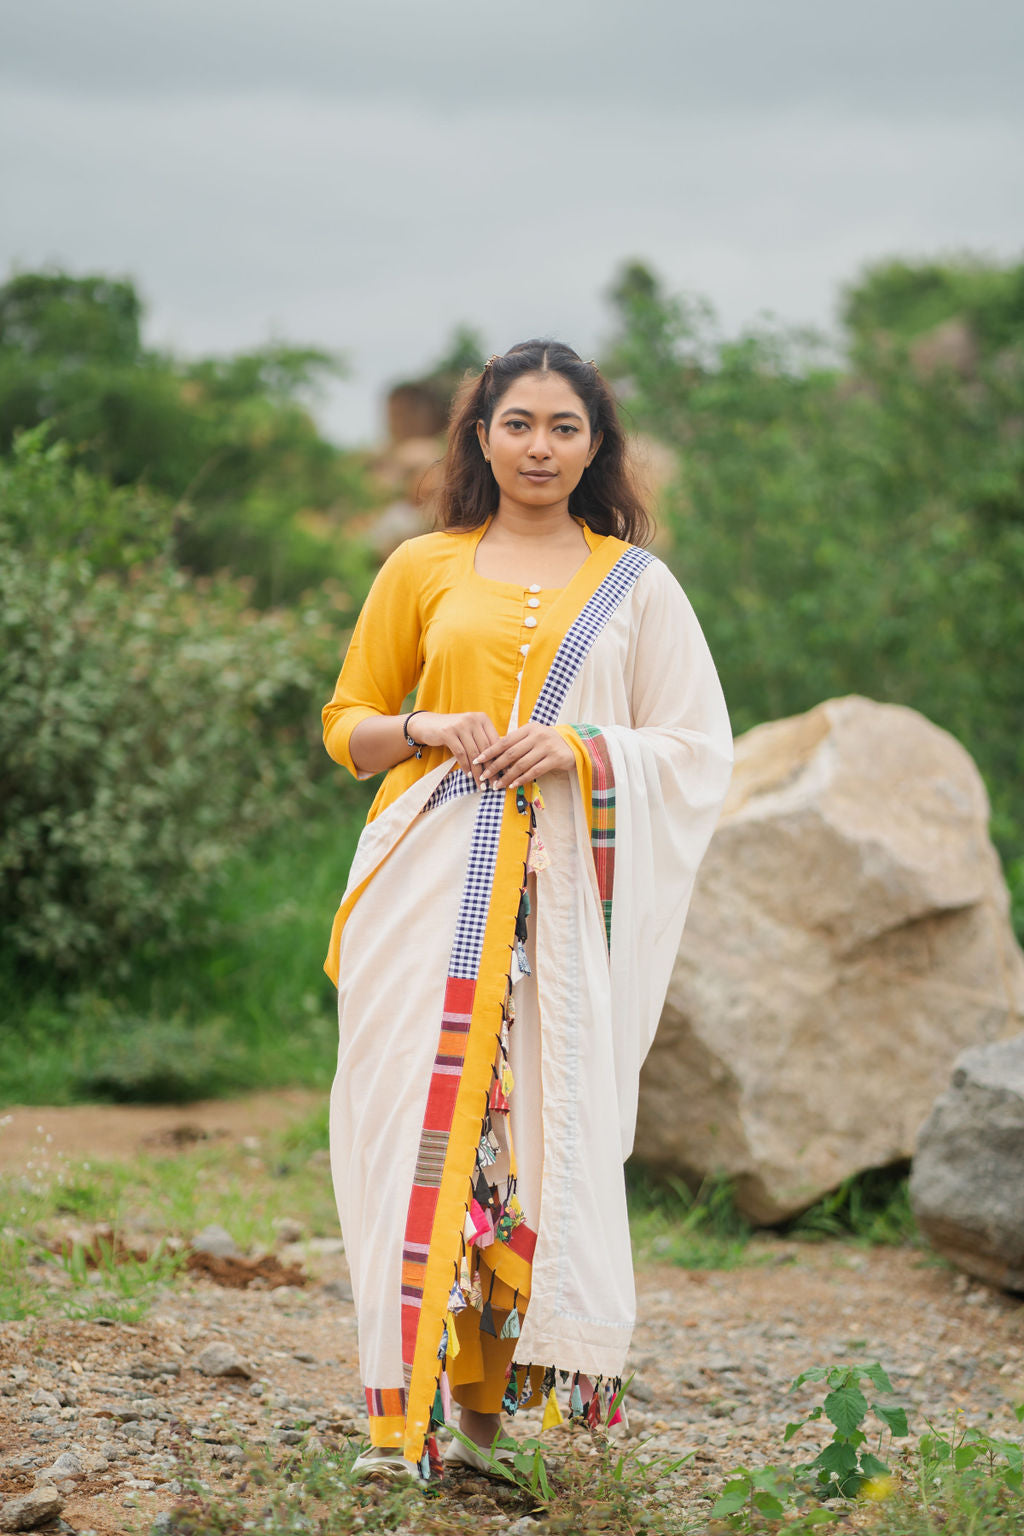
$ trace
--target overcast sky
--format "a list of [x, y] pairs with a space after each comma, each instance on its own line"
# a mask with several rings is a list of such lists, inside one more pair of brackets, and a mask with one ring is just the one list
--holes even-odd
[[554, 334], [591, 356], [610, 324], [604, 291], [625, 258], [648, 259], [672, 290], [706, 295], [730, 331], [765, 313], [831, 328], [840, 286], [879, 256], [932, 257], [967, 249], [999, 259], [1021, 259], [1024, 243], [1024, 12], [1021, 0], [702, 0], [520, 0], [514, 5], [459, 0], [78, 0], [0, 5], [0, 273], [46, 265], [132, 275], [149, 306], [148, 339], [189, 353], [240, 349], [277, 337], [345, 350], [354, 376], [325, 403], [324, 418], [335, 436], [362, 441], [380, 435], [384, 385], [433, 361], [459, 321], [474, 324], [495, 351], [531, 334]]

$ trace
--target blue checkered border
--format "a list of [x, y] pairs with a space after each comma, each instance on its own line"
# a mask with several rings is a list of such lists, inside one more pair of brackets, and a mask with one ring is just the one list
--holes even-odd
[[604, 626], [640, 575], [656, 558], [647, 551], [631, 546], [619, 559], [588, 601], [562, 640], [531, 716], [533, 721], [546, 725], [555, 725], [566, 695], [591, 647]]
[[[597, 636], [640, 575], [656, 558], [646, 551], [632, 547], [623, 554], [578, 615], [561, 642], [530, 719], [554, 725], [566, 695]], [[481, 792], [474, 823], [467, 868], [449, 963], [449, 976], [476, 979], [491, 895], [505, 795], [495, 791]], [[457, 768], [438, 786], [424, 806], [424, 811], [478, 790], [474, 778]]]

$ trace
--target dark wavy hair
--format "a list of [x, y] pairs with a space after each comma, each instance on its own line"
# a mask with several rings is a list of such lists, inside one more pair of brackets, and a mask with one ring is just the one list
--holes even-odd
[[476, 424], [481, 419], [489, 431], [495, 407], [516, 379], [528, 374], [557, 373], [563, 377], [585, 405], [592, 437], [602, 431], [602, 444], [569, 499], [569, 513], [600, 535], [615, 535], [636, 545], [648, 544], [654, 533], [653, 522], [636, 485], [614, 394], [594, 363], [582, 360], [569, 346], [554, 341], [528, 340], [491, 359], [481, 372], [465, 378], [453, 401], [447, 449], [435, 501], [436, 522], [441, 529], [462, 530], [478, 527], [498, 508], [499, 490], [490, 467], [481, 453]]

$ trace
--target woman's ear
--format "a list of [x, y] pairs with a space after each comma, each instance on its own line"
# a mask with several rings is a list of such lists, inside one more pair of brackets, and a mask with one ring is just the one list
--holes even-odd
[[488, 434], [484, 423], [482, 419], [477, 419], [476, 426], [477, 434], [478, 438], [484, 458], [489, 462], [489, 457]]
[[585, 465], [589, 467], [597, 453], [603, 441], [604, 432], [599, 430], [594, 437], [591, 446], [590, 452]]

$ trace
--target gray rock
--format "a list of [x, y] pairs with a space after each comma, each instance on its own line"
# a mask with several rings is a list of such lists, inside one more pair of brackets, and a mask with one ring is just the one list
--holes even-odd
[[274, 1219], [273, 1225], [277, 1239], [281, 1244], [289, 1244], [299, 1242], [303, 1236], [304, 1230], [303, 1224], [293, 1217], [283, 1216]]
[[233, 1345], [220, 1341], [215, 1341], [204, 1347], [197, 1360], [197, 1369], [204, 1375], [215, 1377], [239, 1377], [247, 1379], [253, 1377], [253, 1369]]
[[946, 1082], [957, 1052], [1013, 1035], [1024, 1020], [1024, 958], [1012, 932], [1005, 879], [989, 834], [989, 804], [983, 780], [967, 752], [953, 737], [908, 708], [853, 697], [828, 700], [804, 715], [759, 725], [739, 738], [729, 794], [700, 874], [656, 1037], [641, 1074], [635, 1159], [698, 1184], [706, 1174], [732, 1178], [740, 1207], [758, 1224], [777, 1222], [809, 1205], [852, 1174], [909, 1160], [918, 1128]]
[[350, 1303], [353, 1301], [353, 1293], [351, 1285], [347, 1280], [341, 1279], [325, 1282], [321, 1288], [322, 1294], [332, 1299]]
[[192, 1239], [191, 1247], [196, 1251], [223, 1258], [241, 1256], [241, 1251], [228, 1231], [221, 1225], [214, 1223], [206, 1226]]
[[1024, 1033], [1007, 1040], [966, 1050], [955, 1060], [950, 1087], [937, 1099], [919, 1134], [910, 1183], [911, 1204], [923, 1233], [939, 1252], [973, 1276], [1011, 1292], [1024, 1293]]
[[51, 1486], [38, 1486], [28, 1493], [5, 1502], [0, 1508], [0, 1532], [19, 1532], [33, 1530], [46, 1523], [57, 1519], [64, 1506], [64, 1498], [57, 1489]]
[[37, 1474], [37, 1481], [44, 1483], [56, 1480], [78, 1479], [87, 1475], [87, 1469], [82, 1460], [77, 1454], [71, 1451], [65, 1451], [58, 1455], [52, 1465]]

